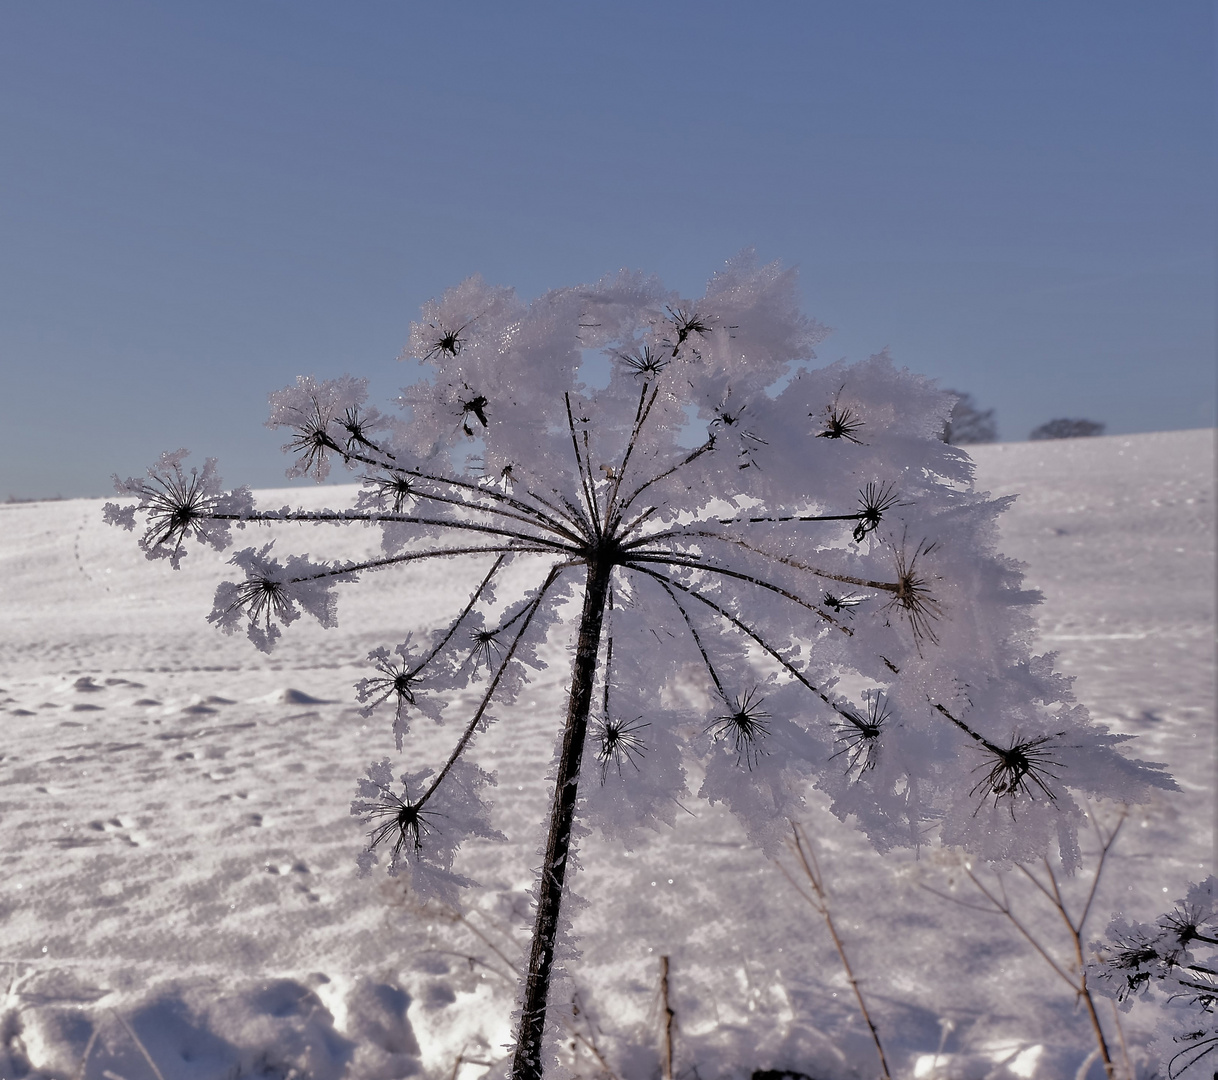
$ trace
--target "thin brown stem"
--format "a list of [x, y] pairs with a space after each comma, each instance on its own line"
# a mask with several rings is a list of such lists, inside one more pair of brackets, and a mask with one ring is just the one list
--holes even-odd
[[545, 595], [561, 571], [562, 566], [554, 566], [529, 607], [527, 616], [523, 621], [504, 657], [489, 684], [478, 707], [443, 767], [418, 801], [414, 804], [416, 811], [421, 809], [439, 786], [472, 738], [498, 685], [502, 678]]
[[[1047, 948], [1016, 915], [1001, 878], [998, 878], [1001, 898], [988, 888], [966, 863], [965, 874], [991, 905], [988, 910], [1003, 915], [1083, 1003], [1096, 1043], [1096, 1055], [1102, 1060], [1108, 1080], [1115, 1076], [1115, 1066], [1087, 979], [1083, 942], [1085, 926], [1109, 855], [1125, 821], [1128, 811], [1125, 806], [1112, 830], [1106, 834], [1093, 812], [1089, 816], [1100, 842], [1096, 866], [1081, 913], [1077, 918], [1072, 916], [1057, 873], [1047, 858], [1041, 860], [1045, 875], [1044, 880], [1023, 863], [1016, 867], [1058, 914], [1067, 931], [1073, 956], [1072, 972], [1050, 954]], [[939, 705], [938, 710], [980, 741], [984, 741]], [[1128, 1069], [1127, 1051], [1124, 1058]]]
[[775, 593], [811, 611], [836, 628], [850, 634], [849, 628], [844, 627], [815, 604], [780, 586], [752, 575], [688, 558], [673, 557], [673, 555], [632, 552], [624, 564], [633, 567], [636, 563], [647, 562], [689, 569], [699, 570], [746, 582]]
[[661, 973], [660, 980], [661, 1002], [664, 1015], [664, 1033], [663, 1076], [664, 1080], [673, 1080], [673, 1032], [675, 1017], [675, 1012], [671, 1007], [669, 991], [669, 977], [670, 965], [668, 956], [664, 954], [661, 958]]
[[765, 550], [738, 538], [709, 530], [674, 530], [643, 537], [622, 546], [627, 549], [652, 543], [658, 540], [691, 537], [714, 539], [735, 545], [756, 554], [821, 578], [855, 586], [897, 593], [901, 588], [900, 582], [886, 582], [833, 572], [814, 567], [793, 558]]
[[543, 1048], [548, 994], [560, 921], [560, 911], [568, 867], [580, 771], [592, 699], [601, 634], [613, 562], [603, 557], [588, 561], [587, 578], [568, 707], [559, 756], [545, 852], [538, 885], [536, 917], [511, 1073], [513, 1080], [543, 1080]]
[[583, 429], [584, 457], [587, 467], [588, 485], [591, 491], [590, 506], [595, 529], [595, 534], [598, 538], [604, 534], [604, 525], [601, 520], [599, 505], [596, 495], [596, 482], [592, 472], [588, 429]]
[[380, 569], [390, 566], [433, 558], [500, 553], [552, 554], [551, 549], [544, 547], [530, 548], [517, 545], [441, 549], [406, 553], [358, 563], [343, 564], [312, 574], [299, 576], [288, 579], [291, 584], [341, 576], [347, 574]]
[[615, 475], [606, 503], [606, 521], [615, 526], [620, 523], [620, 516], [616, 512], [617, 499], [624, 474], [634, 450], [637, 440], [659, 393], [659, 386], [655, 386], [648, 401], [649, 384], [645, 382], [642, 388], [635, 420], [627, 446]]
[[569, 430], [584, 497], [593, 526], [595, 535], [599, 536], [601, 532], [593, 483], [590, 474], [590, 463], [586, 463], [581, 453], [570, 402], [570, 394], [564, 393]]
[[720, 696], [725, 703], [730, 705], [730, 699], [717, 673], [705, 647], [685, 608], [676, 597], [667, 579], [660, 575], [651, 575], [656, 578], [672, 600], [680, 613], [701, 655], [707, 670]]
[[[381, 462], [356, 454], [345, 454], [349, 458], [374, 467], [398, 471], [408, 476], [469, 491], [501, 503], [509, 505], [526, 514], [536, 517], [542, 522], [559, 531], [558, 523], [550, 519], [535, 507], [513, 496], [491, 490], [469, 481], [426, 473], [416, 468], [402, 468], [396, 464], [396, 459], [389, 455], [389, 462]], [[528, 495], [557, 512], [547, 501], [530, 491]]]
[[235, 515], [216, 514], [207, 516], [206, 520], [228, 520], [248, 523], [271, 524], [284, 522], [339, 523], [361, 522], [373, 524], [400, 523], [468, 531], [514, 539], [540, 546], [548, 550], [572, 554], [577, 552], [577, 548], [545, 537], [480, 523], [393, 513], [356, 511], [324, 512], [291, 511], [287, 512], [270, 512]]
[[[544, 528], [575, 543], [582, 543], [582, 538], [578, 533], [537, 512], [530, 514], [505, 510], [496, 507], [484, 506], [468, 500], [424, 491], [414, 491], [413, 496], [417, 499], [425, 499], [497, 516], [511, 520], [518, 521], [531, 526]], [[379, 520], [385, 520], [384, 516], [378, 515]], [[487, 491], [480, 487], [478, 491]]]
[[508, 556], [506, 552], [500, 554], [478, 587], [471, 596], [469, 601], [441, 639], [418, 665], [410, 673], [411, 677], [417, 674], [438, 655], [470, 612]]
[[793, 677], [839, 714], [853, 720], [851, 714], [830, 698], [753, 629], [715, 602], [698, 591], [675, 580], [643, 567], [630, 567], [635, 570], [657, 579], [662, 583], [679, 589], [710, 608], [754, 641], [780, 664]]
[[891, 1080], [891, 1075], [878, 1030], [869, 1012], [859, 981], [854, 974], [843, 944], [834, 924], [823, 879], [811, 841], [800, 825], [792, 821], [792, 835], [790, 845], [815, 893], [815, 901], [798, 887], [790, 874], [780, 862], [779, 867], [797, 892], [823, 917], [849, 983], [854, 993], [861, 1014], [871, 1034], [879, 1059], [883, 1080]]
[[617, 533], [619, 540], [623, 539], [628, 536], [640, 526], [652, 515], [658, 510], [658, 506], [651, 506], [641, 512], [626, 525], [617, 527]]
[[[1086, 1008], [1107, 1077], [1111, 1080], [1115, 1071], [1108, 1046], [1088, 984], [1082, 940], [1082, 920], [1076, 924], [1070, 917], [1061, 893], [1058, 881], [1051, 865], [1046, 858], [1042, 860], [1053, 887], [1053, 893], [1056, 898], [1055, 907], [1069, 931], [1078, 974], [1078, 993]], [[1101, 857], [1095, 876], [1097, 882], [1103, 868], [1103, 860]]]
[[650, 487], [694, 461], [703, 454], [713, 449], [715, 440], [711, 438], [674, 465], [636, 488], [626, 500], [621, 505], [620, 513], [623, 514], [633, 503], [637, 497]]

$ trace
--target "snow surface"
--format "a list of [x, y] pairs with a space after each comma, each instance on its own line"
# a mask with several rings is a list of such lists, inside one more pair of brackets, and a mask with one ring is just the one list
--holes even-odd
[[[207, 625], [213, 590], [231, 571], [215, 552], [193, 551], [179, 572], [145, 560], [128, 534], [101, 524], [101, 499], [0, 506], [0, 695], [5, 725], [0, 764], [3, 999], [0, 1003], [0, 1077], [177, 1078], [425, 1076], [467, 1080], [502, 1069], [519, 966], [532, 921], [526, 900], [548, 797], [544, 786], [568, 675], [561, 653], [504, 722], [480, 737], [475, 758], [498, 775], [495, 824], [511, 841], [467, 845], [457, 868], [480, 882], [462, 913], [414, 904], [399, 881], [355, 876], [361, 836], [348, 811], [355, 780], [371, 760], [395, 754], [387, 723], [360, 717], [351, 684], [367, 673], [366, 654], [465, 602], [469, 578], [456, 567], [375, 575], [342, 594], [339, 630], [293, 625], [273, 658]], [[1097, 719], [1138, 737], [1135, 755], [1168, 763], [1182, 789], [1134, 812], [1119, 840], [1088, 929], [1097, 938], [1114, 909], [1146, 920], [1212, 869], [1215, 842], [1214, 437], [1213, 430], [974, 447], [979, 487], [1022, 496], [1003, 520], [1004, 547], [1046, 594], [1040, 635]], [[601, 1072], [592, 1044], [621, 1080], [660, 1074], [659, 957], [669, 955], [677, 1074], [701, 1080], [785, 1068], [826, 1080], [876, 1074], [875, 1054], [824, 926], [724, 810], [691, 802], [674, 827], [632, 853], [593, 834], [583, 841], [575, 891], [589, 902], [575, 920], [584, 955], [573, 969], [578, 1001], [566, 1004], [578, 1073]], [[920, 1077], [1073, 1077], [1095, 1044], [1072, 994], [1004, 920], [940, 900], [922, 885], [974, 900], [954, 853], [935, 849], [880, 857], [813, 792], [803, 821], [820, 854], [835, 916], [897, 1075]], [[1037, 935], [1067, 956], [1055, 913], [1011, 880], [1018, 910]], [[328, 533], [326, 554], [354, 558], [379, 550], [377, 531]], [[261, 504], [335, 505], [342, 493], [332, 488], [257, 493]], [[451, 734], [421, 721], [409, 740], [424, 761], [445, 754]], [[1122, 1017], [1132, 1058], [1149, 1039], [1153, 1012]], [[300, 528], [299, 551], [323, 546]], [[1085, 892], [1088, 866], [1071, 888]]]

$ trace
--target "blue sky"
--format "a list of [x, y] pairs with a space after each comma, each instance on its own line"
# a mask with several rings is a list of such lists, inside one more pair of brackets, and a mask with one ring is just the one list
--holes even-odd
[[217, 456], [228, 483], [281, 484], [281, 434], [264, 429], [267, 394], [302, 373], [365, 375], [385, 403], [406, 374], [395, 361], [421, 302], [475, 271], [530, 296], [627, 266], [658, 272], [670, 285], [696, 295], [711, 272], [743, 246], [799, 267], [808, 312], [836, 329], [820, 356], [860, 358], [888, 345], [896, 359], [996, 408], [1001, 437], [1017, 440], [1052, 416], [1086, 416], [1119, 433], [1215, 424], [1215, 22], [1212, 2], [800, 3], [320, 3], [301, 0], [178, 2], [43, 0], [0, 8], [0, 497], [106, 495], [111, 472], [138, 473], [164, 448]]

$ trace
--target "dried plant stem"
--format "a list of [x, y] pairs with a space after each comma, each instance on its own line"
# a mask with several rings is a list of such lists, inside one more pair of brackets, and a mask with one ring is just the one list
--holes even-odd
[[1105, 1036], [1087, 982], [1082, 940], [1083, 925], [1102, 872], [1107, 852], [1125, 816], [1123, 812], [1119, 823], [1107, 841], [1103, 844], [1089, 896], [1081, 917], [1076, 921], [1071, 918], [1060, 890], [1059, 883], [1052, 866], [1047, 859], [1041, 859], [1052, 889], [1047, 889], [1024, 864], [1019, 864], [1019, 870], [1037, 886], [1048, 898], [1068, 929], [1075, 960], [1077, 977], [1076, 992], [1086, 1008], [1107, 1077], [1112, 1078], [1115, 1071]]
[[94, 1026], [87, 1043], [76, 1075], [75, 1080], [84, 1080], [85, 1075], [89, 1058], [100, 1032], [100, 1027]]
[[511, 1074], [513, 1080], [542, 1080], [544, 1069], [542, 1057], [548, 991], [557, 936], [578, 790], [578, 781], [592, 698], [599, 647], [613, 563], [607, 558], [589, 559], [588, 574], [569, 699], [568, 715], [562, 739], [544, 859], [538, 887], [537, 912]]
[[1132, 1080], [1135, 1075], [1129, 1054], [1127, 1042], [1121, 1021], [1116, 1001], [1110, 998], [1109, 1003], [1111, 1007], [1113, 1022], [1117, 1035], [1126, 1076]]
[[673, 1032], [675, 1017], [675, 1012], [671, 1007], [669, 995], [669, 958], [666, 954], [661, 957], [661, 974], [660, 979], [661, 1001], [664, 1017], [663, 1079], [664, 1080], [673, 1080]]
[[111, 1009], [112, 1013], [131, 1038], [151, 1069], [157, 1080], [166, 1080], [149, 1052], [134, 1030], [117, 1010]]
[[480, 1067], [491, 1067], [496, 1063], [480, 1058], [466, 1057], [464, 1047], [462, 1051], [455, 1059], [452, 1071], [450, 1075], [450, 1080], [456, 1080], [461, 1066], [464, 1064], [469, 1064]]
[[[572, 1018], [568, 1026], [573, 1039], [584, 1046], [596, 1059], [607, 1077], [611, 1080], [618, 1080], [617, 1075], [612, 1068], [596, 1042], [593, 1027], [586, 1013], [581, 1008], [578, 992], [572, 996]], [[576, 1024], [576, 1020], [582, 1017], [588, 1029], [587, 1034], [579, 1030]]]
[[813, 895], [808, 895], [782, 863], [778, 864], [784, 875], [796, 890], [823, 918], [836, 949], [844, 971], [855, 996], [861, 1014], [869, 1030], [878, 1054], [883, 1080], [891, 1080], [891, 1074], [877, 1028], [870, 1015], [858, 980], [854, 974], [842, 941], [836, 930], [832, 917], [821, 871], [810, 839], [798, 823], [792, 822], [792, 836], [790, 846], [813, 890]]
[[[950, 895], [933, 889], [929, 891], [960, 906], [1003, 915], [1067, 985], [1084, 1005], [1096, 1042], [1096, 1048], [1086, 1065], [1097, 1055], [1103, 1063], [1107, 1080], [1114, 1080], [1116, 1070], [1087, 980], [1083, 947], [1084, 928], [1108, 857], [1127, 816], [1128, 807], [1122, 806], [1116, 825], [1106, 834], [1093, 813], [1089, 816], [1100, 842], [1095, 871], [1083, 907], [1077, 917], [1071, 915], [1056, 872], [1047, 858], [1041, 860], [1045, 875], [1044, 880], [1024, 864], [1017, 864], [1018, 870], [1048, 901], [1067, 928], [1073, 960], [1069, 963], [1057, 960], [1015, 912], [1002, 878], [995, 871], [996, 887], [992, 889], [974, 872], [970, 864], [965, 863], [965, 873], [974, 886], [988, 900], [988, 907], [965, 903]], [[1132, 1076], [1129, 1059], [1118, 1023], [1125, 1069]]]
[[[495, 967], [472, 956], [467, 957], [471, 963], [477, 963], [492, 973], [513, 985], [519, 985], [521, 978], [520, 969], [490, 935], [481, 929], [464, 913], [443, 905], [435, 905], [424, 908], [432, 915], [461, 925], [491, 950], [503, 963], [511, 974], [506, 974]], [[565, 1021], [572, 1039], [582, 1045], [594, 1056], [604, 1072], [612, 1080], [618, 1080], [617, 1075], [597, 1043], [589, 1025], [589, 1034], [580, 1031], [575, 1020], [582, 1016], [587, 1024], [587, 1015], [580, 1005], [578, 991], [572, 998], [572, 1018]], [[463, 1051], [453, 1069], [464, 1063], [488, 1066], [495, 1063], [465, 1057]], [[506, 938], [511, 938], [510, 932], [500, 924], [490, 919], [482, 912], [477, 912], [485, 918]], [[460, 952], [451, 955], [465, 955]]]

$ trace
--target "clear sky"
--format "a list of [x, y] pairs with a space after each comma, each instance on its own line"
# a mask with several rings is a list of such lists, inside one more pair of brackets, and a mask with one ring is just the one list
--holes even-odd
[[406, 375], [396, 360], [420, 303], [475, 271], [530, 296], [627, 266], [654, 272], [694, 296], [723, 259], [752, 244], [763, 259], [798, 264], [808, 312], [836, 329], [819, 356], [860, 358], [889, 345], [896, 359], [996, 408], [1001, 438], [1023, 439], [1034, 425], [1062, 415], [1105, 421], [1111, 433], [1211, 426], [1215, 423], [1215, 10], [1209, 1], [825, 2], [401, 2], [0, 0], [0, 497], [106, 495], [110, 473], [137, 474], [164, 448], [217, 456], [228, 483], [282, 484], [281, 434], [264, 429], [267, 394], [302, 373], [366, 375], [385, 404]]

